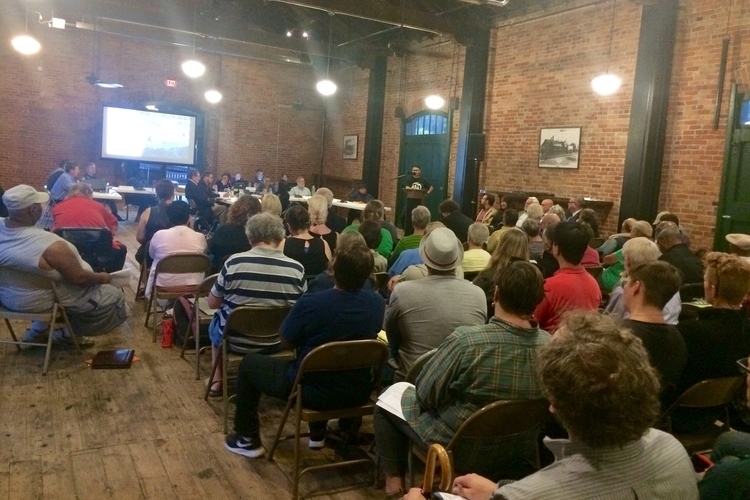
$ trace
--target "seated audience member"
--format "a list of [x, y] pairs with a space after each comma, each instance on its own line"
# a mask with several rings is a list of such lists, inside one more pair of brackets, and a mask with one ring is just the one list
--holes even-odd
[[248, 251], [251, 247], [250, 243], [247, 237], [245, 229], [248, 219], [261, 212], [261, 204], [255, 197], [246, 195], [238, 198], [236, 202], [231, 205], [226, 218], [226, 222], [218, 227], [208, 244], [208, 252], [212, 259], [211, 274], [219, 272], [227, 258], [235, 254]]
[[725, 238], [729, 244], [729, 253], [740, 257], [749, 262], [750, 262], [750, 235], [744, 234], [733, 233], [731, 234], [727, 234]]
[[750, 326], [741, 305], [750, 290], [750, 263], [737, 256], [716, 252], [710, 252], [705, 256], [706, 268], [704, 282], [705, 299], [713, 306], [709, 309], [703, 310], [698, 319], [681, 322], [678, 327], [687, 345], [688, 359], [681, 386], [684, 390], [702, 380], [732, 376], [737, 374], [736, 360], [750, 355]]
[[[89, 162], [86, 167], [85, 171], [82, 177], [83, 181], [91, 181], [100, 179], [96, 174], [96, 164], [92, 162]], [[119, 221], [125, 221], [119, 216], [118, 211], [116, 204], [114, 200], [102, 200], [101, 203], [107, 205], [110, 210], [111, 214]]]
[[296, 185], [292, 187], [289, 191], [289, 195], [295, 197], [311, 196], [311, 190], [305, 186], [305, 181], [304, 177], [300, 176], [296, 180]]
[[64, 164], [64, 172], [58, 177], [53, 186], [49, 187], [50, 195], [54, 202], [58, 203], [65, 199], [68, 193], [77, 182], [80, 175], [80, 166], [75, 162], [69, 161]]
[[597, 281], [582, 267], [581, 262], [590, 238], [587, 229], [581, 224], [566, 221], [558, 223], [555, 227], [552, 237], [552, 253], [559, 264], [560, 268], [553, 276], [546, 280], [544, 285], [545, 293], [544, 299], [535, 312], [534, 317], [539, 323], [541, 328], [554, 333], [557, 329], [561, 318], [564, 313], [571, 310], [594, 310], [598, 308], [602, 297]]
[[[539, 200], [535, 197], [528, 197], [525, 201], [524, 207], [523, 211], [519, 213], [519, 217], [515, 227], [520, 230], [521, 224], [529, 217], [528, 211], [529, 207], [533, 205], [539, 205]], [[538, 215], [540, 220], [543, 215], [543, 211], [539, 210], [533, 209], [534, 214], [537, 215], [541, 211], [542, 215]]]
[[46, 190], [50, 191], [57, 181], [61, 175], [65, 172], [64, 168], [67, 163], [72, 162], [69, 158], [64, 158], [58, 163], [58, 167], [51, 172], [46, 181], [45, 186]]
[[460, 212], [460, 208], [456, 202], [451, 199], [446, 199], [439, 204], [439, 211], [442, 217], [442, 221], [445, 226], [453, 231], [456, 236], [462, 243], [467, 241], [468, 233], [468, 228], [473, 222], [470, 218]]
[[331, 190], [324, 187], [322, 187], [317, 189], [315, 194], [324, 196], [327, 202], [328, 212], [326, 220], [326, 226], [336, 233], [341, 234], [347, 225], [347, 220], [338, 214], [332, 209], [334, 196]]
[[364, 184], [360, 184], [357, 188], [353, 189], [347, 194], [346, 199], [357, 202], [368, 203], [374, 199], [372, 195], [368, 193], [367, 186]]
[[498, 212], [494, 206], [495, 200], [495, 195], [489, 193], [485, 193], [481, 195], [479, 204], [480, 210], [477, 215], [475, 222], [483, 224], [489, 227], [493, 224], [493, 221]]
[[[658, 235], [661, 230], [667, 227], [674, 227], [678, 228], [681, 234], [681, 242], [689, 248], [690, 246], [690, 239], [684, 227], [680, 225], [679, 217], [673, 213], [664, 211], [659, 213], [652, 224], [654, 227], [654, 234]], [[674, 226], [670, 225], [674, 224]]]
[[544, 215], [539, 224], [540, 234], [543, 238], [545, 231], [550, 224], [553, 224], [561, 221], [560, 217], [553, 213], [549, 212]]
[[[625, 268], [624, 263], [623, 251], [622, 249], [604, 257], [602, 264], [606, 267], [599, 278], [599, 282], [603, 290], [609, 292], [619, 283], [621, 275]], [[630, 238], [644, 237], [650, 239], [652, 235], [652, 227], [645, 221], [636, 221], [633, 225], [630, 235]]]
[[[660, 254], [657, 244], [645, 237], [636, 237], [627, 240], [622, 249], [622, 255], [624, 263], [623, 279], [613, 288], [605, 310], [607, 314], [623, 319], [629, 319], [629, 314], [625, 308], [623, 297], [624, 290], [622, 281], [627, 278], [629, 270], [643, 264], [657, 261]], [[664, 307], [662, 311], [664, 322], [670, 325], [677, 325], [681, 309], [681, 298], [678, 290], [670, 299]]]
[[278, 196], [274, 194], [270, 193], [266, 193], [263, 197], [261, 201], [261, 207], [263, 213], [270, 213], [278, 217], [281, 217], [282, 211], [282, 205], [280, 200]]
[[549, 199], [546, 199], [542, 200], [540, 204], [543, 210], [543, 213], [546, 215], [550, 210], [554, 204], [554, 200], [547, 198]]
[[171, 224], [165, 210], [174, 200], [174, 195], [175, 191], [173, 183], [165, 178], [156, 183], [155, 191], [159, 201], [157, 205], [145, 209], [139, 221], [136, 235], [136, 239], [141, 245], [136, 253], [136, 260], [143, 265], [144, 257], [148, 257], [148, 246], [153, 236], [157, 231], [170, 228]]
[[[226, 436], [225, 445], [229, 451], [251, 458], [262, 456], [264, 452], [260, 439], [260, 424], [258, 416], [258, 405], [262, 394], [285, 400], [289, 395], [300, 364], [307, 354], [318, 346], [335, 341], [375, 339], [382, 326], [385, 305], [382, 297], [370, 290], [364, 290], [363, 286], [371, 274], [373, 266], [372, 253], [363, 245], [341, 247], [333, 264], [335, 288], [301, 296], [280, 327], [281, 347], [297, 349], [297, 357], [293, 362], [258, 354], [249, 354], [244, 357], [238, 373], [234, 432]], [[334, 409], [362, 404], [368, 400], [372, 391], [370, 370], [358, 372], [347, 371], [345, 376], [337, 372], [328, 372], [312, 375], [306, 379], [303, 390], [306, 407], [318, 410]], [[309, 447], [320, 448], [324, 445], [326, 422], [312, 422], [310, 427]]]
[[373, 254], [374, 264], [374, 273], [386, 272], [388, 265], [387, 259], [378, 253], [377, 249], [382, 239], [381, 227], [375, 221], [367, 220], [358, 225], [358, 231], [363, 237], [367, 246]]
[[[333, 277], [333, 265], [338, 251], [344, 246], [353, 246], [366, 245], [366, 241], [360, 232], [348, 232], [341, 235], [338, 241], [337, 250], [333, 252], [333, 256], [326, 271], [322, 272], [308, 283], [307, 293], [312, 293], [333, 288], [335, 284]], [[374, 279], [368, 279], [363, 286], [367, 290], [375, 290], [375, 284]]]
[[[84, 183], [78, 183], [71, 188], [66, 199], [54, 206], [52, 210], [53, 222], [51, 230], [55, 234], [60, 228], [101, 228], [106, 229], [114, 236], [118, 228], [118, 221], [103, 205], [93, 200], [93, 192], [91, 187]], [[122, 269], [127, 255], [127, 247], [119, 241], [113, 239], [111, 249], [105, 263], [104, 267], [107, 272], [114, 272]]]
[[581, 210], [579, 215], [578, 222], [584, 222], [588, 224], [592, 231], [592, 238], [600, 238], [599, 227], [599, 222], [596, 213], [593, 209], [585, 208]]
[[[126, 320], [125, 302], [122, 291], [110, 285], [111, 277], [107, 272], [94, 273], [89, 265], [83, 261], [73, 245], [54, 234], [35, 227], [42, 214], [42, 204], [48, 202], [49, 196], [45, 193], [38, 192], [30, 186], [22, 184], [9, 189], [3, 195], [3, 202], [8, 210], [8, 217], [0, 221], [0, 303], [9, 310], [28, 313], [50, 311], [54, 296], [49, 288], [39, 288], [27, 278], [30, 273], [55, 280], [61, 302], [65, 308], [76, 336], [107, 333]], [[22, 338], [27, 342], [42, 342], [49, 336], [49, 324], [36, 320]], [[52, 333], [54, 342], [72, 344], [71, 333], [63, 328]], [[93, 340], [77, 336], [80, 347], [89, 347], [93, 345]]]
[[628, 276], [623, 283], [623, 304], [630, 317], [624, 323], [642, 342], [649, 354], [650, 362], [660, 376], [662, 391], [661, 396], [662, 408], [666, 410], [678, 395], [677, 389], [686, 364], [688, 355], [684, 340], [675, 326], [666, 324], [663, 315], [663, 309], [669, 301], [679, 290], [681, 280], [678, 271], [668, 263], [657, 261], [651, 261], [629, 268]]
[[508, 266], [511, 261], [518, 260], [528, 261], [530, 258], [528, 240], [525, 234], [521, 231], [514, 228], [501, 241], [492, 254], [487, 266], [481, 271], [473, 281], [473, 284], [485, 291], [487, 301], [491, 300], [494, 294], [495, 284], [495, 274], [501, 269]]
[[[485, 325], [487, 318], [487, 308], [484, 293], [467, 280], [456, 278], [455, 270], [462, 262], [464, 251], [455, 235], [448, 228], [438, 228], [422, 239], [418, 248], [429, 273], [426, 278], [403, 283], [393, 289], [386, 312], [384, 326], [392, 354], [398, 365], [395, 380], [403, 380], [416, 359], [426, 352], [439, 346], [444, 339], [459, 326], [470, 325]], [[487, 229], [482, 223], [478, 226]]]
[[255, 188], [257, 193], [261, 193], [265, 190], [266, 186], [266, 182], [267, 180], [264, 174], [264, 170], [260, 168], [256, 170], [255, 177], [251, 180], [249, 185]]
[[497, 247], [501, 238], [510, 231], [516, 230], [516, 223], [518, 219], [518, 212], [513, 209], [506, 209], [503, 214], [503, 223], [502, 227], [494, 231], [490, 236], [487, 243], [487, 250], [490, 254], [494, 253], [495, 248]]
[[309, 214], [304, 207], [296, 205], [291, 207], [284, 213], [284, 220], [290, 235], [281, 244], [279, 248], [284, 254], [302, 264], [306, 275], [317, 275], [325, 270], [332, 255], [327, 242], [323, 239], [314, 237], [309, 233], [310, 219]]
[[525, 233], [529, 244], [530, 256], [532, 260], [541, 259], [544, 249], [544, 240], [540, 235], [539, 222], [531, 218], [527, 218], [521, 226], [521, 230]]
[[213, 198], [209, 195], [209, 191], [198, 170], [192, 169], [188, 175], [188, 181], [185, 188], [185, 196], [189, 202], [193, 205], [199, 216], [210, 224], [213, 223], [214, 219], [220, 220], [226, 210], [225, 206], [216, 205]]
[[579, 218], [585, 202], [585, 199], [581, 196], [574, 196], [569, 198], [568, 205], [568, 210], [571, 215], [567, 219], [567, 221], [572, 222], [577, 222]]
[[636, 219], [632, 218], [628, 218], [623, 221], [620, 233], [612, 234], [596, 251], [603, 257], [613, 253], [623, 247], [624, 243], [630, 239], [630, 234]]
[[220, 179], [216, 182], [215, 186], [215, 190], [220, 193], [227, 192], [231, 191], [231, 176], [229, 172], [226, 172], [222, 174]]
[[[362, 211], [360, 219], [361, 221], [372, 220], [380, 224], [383, 218], [384, 210], [384, 204], [379, 200], [372, 200], [371, 202], [367, 203]], [[381, 231], [382, 237], [381, 242], [378, 248], [378, 252], [387, 259], [390, 255], [393, 249], [393, 241], [392, 236], [389, 230], [382, 227], [381, 224]], [[355, 221], [344, 229], [344, 232], [351, 231], [358, 231], [359, 221]]]
[[412, 226], [414, 230], [413, 234], [404, 237], [399, 241], [389, 259], [390, 264], [395, 262], [401, 253], [405, 250], [411, 249], [419, 247], [420, 242], [424, 235], [427, 226], [431, 221], [431, 215], [429, 209], [423, 205], [419, 205], [412, 210], [411, 215]]
[[527, 216], [522, 218], [520, 217], [516, 224], [516, 229], [521, 229], [523, 223], [527, 220], [532, 220], [539, 223], [544, 215], [543, 211], [541, 207], [538, 203], [532, 203], [526, 207], [524, 214]]
[[[716, 465], [709, 469], [698, 484], [701, 500], [747, 500], [750, 496], [750, 434], [736, 431], [721, 434], [714, 445], [711, 455], [712, 460]], [[750, 374], [747, 374], [747, 401], [750, 401]]]
[[277, 184], [276, 194], [281, 205], [282, 214], [290, 205], [290, 191], [291, 185], [283, 177]]
[[[418, 248], [411, 249], [402, 251], [401, 254], [389, 268], [388, 271], [390, 277], [399, 276], [409, 267], [415, 265], [423, 264]], [[445, 227], [442, 222], [436, 221], [432, 221], [426, 226], [425, 235], [429, 234], [433, 230], [439, 227]]]
[[[598, 252], [587, 243], [587, 246], [582, 259], [581, 264], [585, 267], [595, 267], [600, 266], [600, 258]], [[588, 223], [583, 220], [583, 217], [579, 217], [577, 223], [581, 224], [585, 229], [589, 237], [588, 242], [590, 242], [593, 237], [593, 231]]]
[[703, 281], [703, 265], [700, 258], [691, 252], [688, 246], [682, 242], [681, 231], [676, 228], [669, 227], [660, 231], [656, 237], [656, 242], [662, 253], [659, 260], [670, 263], [678, 269], [682, 275], [683, 283], [699, 283]]
[[552, 214], [557, 215], [561, 222], [566, 220], [567, 218], [565, 210], [561, 205], [557, 204], [554, 204], [550, 209], [548, 213]]
[[[209, 333], [212, 344], [212, 357], [215, 362], [220, 353], [219, 348], [227, 318], [234, 308], [245, 305], [262, 308], [282, 307], [294, 304], [305, 291], [304, 269], [300, 263], [286, 256], [277, 248], [284, 239], [285, 232], [281, 219], [269, 213], [262, 213], [248, 218], [245, 228], [245, 237], [252, 246], [249, 250], [232, 255], [226, 260], [208, 297], [208, 306], [217, 309], [209, 326]], [[221, 382], [222, 378], [221, 364], [218, 364], [209, 395], [219, 396], [222, 392]]]
[[479, 272], [486, 268], [489, 263], [491, 257], [490, 253], [483, 248], [489, 237], [489, 229], [484, 223], [474, 223], [469, 227], [467, 244], [468, 248], [464, 253], [462, 267], [465, 273], [474, 273]]
[[[190, 210], [188, 204], [182, 201], [175, 201], [166, 207], [166, 211], [171, 227], [156, 232], [149, 245], [149, 255], [153, 259], [145, 294], [149, 298], [153, 288], [156, 269], [159, 262], [169, 255], [183, 253], [206, 253], [207, 245], [204, 235], [188, 227], [188, 223], [190, 216]], [[198, 284], [204, 279], [204, 275], [200, 273], [190, 274], [169, 274], [161, 273], [157, 285], [163, 287], [178, 287]]]
[[[544, 249], [541, 258], [536, 260], [536, 264], [542, 273], [545, 280], [555, 274], [560, 268], [559, 263], [552, 253], [552, 241], [555, 227], [559, 224], [559, 221], [549, 223], [543, 233]], [[547, 214], [557, 219], [560, 219], [554, 214]]]
[[328, 215], [328, 207], [326, 198], [316, 194], [307, 200], [310, 219], [310, 226], [309, 231], [312, 236], [320, 238], [327, 242], [331, 252], [335, 252], [338, 234], [327, 226], [326, 222]]
[[[552, 411], [569, 433], [570, 439], [544, 439], [545, 446], [554, 454], [557, 461], [532, 475], [510, 484], [497, 484], [476, 474], [469, 474], [455, 478], [453, 493], [471, 500], [621, 499], [629, 498], [699, 500], [692, 464], [683, 446], [673, 436], [652, 428], [659, 415], [659, 384], [656, 372], [650, 365], [643, 345], [627, 329], [618, 327], [611, 318], [594, 313], [572, 315], [551, 342], [539, 349], [539, 370], [542, 386]], [[407, 500], [417, 500], [419, 489], [410, 490]]]
[[[375, 435], [380, 463], [386, 475], [385, 494], [393, 494], [403, 489], [410, 439], [423, 450], [431, 443], [446, 445], [463, 422], [479, 409], [497, 400], [529, 400], [543, 397], [537, 373], [537, 350], [550, 341], [550, 335], [539, 328], [532, 318], [533, 311], [544, 295], [542, 274], [531, 264], [526, 262], [514, 262], [497, 272], [494, 296], [494, 317], [485, 325], [459, 327], [444, 340], [417, 379], [416, 386], [407, 387], [401, 399], [404, 420], [380, 407], [375, 407], [374, 420]], [[536, 433], [530, 437], [526, 436], [500, 447], [491, 442], [477, 444], [477, 456], [481, 451], [502, 454], [508, 457], [507, 473], [521, 464], [529, 452], [533, 457], [536, 446]]]

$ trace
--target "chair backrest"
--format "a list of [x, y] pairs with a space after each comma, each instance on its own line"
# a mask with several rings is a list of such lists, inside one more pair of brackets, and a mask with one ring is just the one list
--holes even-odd
[[389, 354], [388, 347], [382, 341], [374, 340], [360, 340], [331, 342], [317, 347], [307, 354], [300, 365], [295, 385], [299, 384], [304, 373], [334, 371], [345, 371], [372, 368], [380, 370], [387, 361]]
[[597, 279], [602, 272], [604, 267], [600, 266], [591, 266], [589, 267], [585, 267], [586, 271], [594, 278]]
[[704, 285], [701, 281], [701, 283], [693, 283], [683, 284], [680, 288], [680, 300], [683, 302], [688, 302], [692, 301], [696, 299], [704, 299]]
[[204, 279], [201, 283], [198, 292], [200, 296], [207, 296], [210, 292], [216, 282], [218, 277], [218, 273], [209, 276]]
[[549, 402], [545, 399], [537, 399], [535, 400], [505, 400], [492, 403], [478, 410], [460, 426], [446, 448], [450, 450], [455, 448], [461, 439], [510, 438], [530, 431], [541, 426], [549, 417]]
[[280, 341], [279, 331], [281, 324], [291, 310], [291, 306], [268, 308], [262, 308], [247, 306], [240, 306], [231, 311], [227, 319], [223, 334], [230, 350], [236, 353], [244, 353], [256, 351], [260, 349], [273, 347], [279, 345]]
[[422, 354], [411, 366], [406, 374], [404, 381], [413, 384], [415, 384], [418, 377], [422, 370], [426, 364], [436, 353], [437, 349], [436, 348]]
[[75, 246], [80, 255], [104, 255], [109, 253], [112, 248], [112, 235], [109, 229], [94, 227], [64, 227], [55, 229], [55, 234], [61, 237]]
[[464, 272], [464, 279], [473, 282], [476, 277], [478, 276], [481, 271], [474, 271], [472, 272]]
[[600, 247], [604, 242], [604, 238], [599, 237], [595, 237], [590, 240], [589, 245], [592, 248], [596, 249]]
[[389, 279], [389, 276], [387, 272], [377, 272], [379, 273], [374, 273], [374, 274], [376, 281], [377, 290], [382, 290], [385, 286]]
[[728, 403], [743, 384], [744, 377], [740, 376], [705, 380], [697, 383], [689, 388], [676, 400], [671, 409], [682, 408], [705, 408], [722, 406]]
[[183, 253], [181, 254], [171, 254], [159, 261], [156, 266], [156, 273], [180, 274], [201, 273], [205, 273], [209, 271], [211, 263], [209, 258], [206, 254], [192, 253]]

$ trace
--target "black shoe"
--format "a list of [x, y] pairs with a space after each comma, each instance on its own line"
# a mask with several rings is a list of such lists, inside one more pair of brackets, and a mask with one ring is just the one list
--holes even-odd
[[321, 449], [325, 447], [325, 443], [326, 433], [325, 429], [316, 430], [310, 429], [310, 432], [308, 445], [310, 449], [316, 450]]
[[265, 452], [259, 437], [251, 437], [249, 440], [234, 433], [230, 433], [225, 440], [225, 447], [231, 452], [250, 458], [255, 458], [263, 456]]
[[127, 219], [125, 219], [118, 215], [120, 214], [116, 214], [116, 217], [119, 222], [122, 222], [126, 220]]

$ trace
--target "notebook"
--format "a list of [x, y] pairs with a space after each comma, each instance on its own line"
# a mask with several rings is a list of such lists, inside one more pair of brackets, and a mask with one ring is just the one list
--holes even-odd
[[131, 367], [134, 356], [134, 349], [118, 349], [116, 350], [112, 350], [100, 351], [96, 354], [91, 363], [91, 369], [127, 369]]

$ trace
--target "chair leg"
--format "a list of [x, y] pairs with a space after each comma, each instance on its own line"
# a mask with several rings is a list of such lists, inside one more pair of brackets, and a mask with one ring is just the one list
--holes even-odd
[[[56, 301], [53, 305], [53, 307], [50, 325], [50, 329], [47, 341], [45, 356], [42, 373], [43, 376], [47, 374], [52, 347], [54, 327], [56, 325], [58, 312], [58, 305]], [[71, 336], [73, 333], [71, 330]]]
[[[229, 406], [228, 383], [228, 376], [227, 372], [228, 368], [226, 342], [222, 341], [222, 345], [221, 360], [216, 360], [221, 362], [222, 366], [222, 374], [223, 418], [223, 425], [224, 433], [228, 434], [228, 412]], [[210, 383], [213, 378], [213, 374], [212, 377], [209, 381]]]
[[295, 437], [294, 460], [294, 468], [293, 475], [294, 473], [293, 483], [292, 500], [298, 500], [299, 484], [300, 478], [299, 471], [301, 439], [301, 394], [296, 398], [295, 413]]
[[[82, 353], [75, 334], [70, 324], [68, 315], [64, 307], [60, 306], [59, 309], [62, 315], [65, 324], [70, 334], [77, 353], [80, 354]], [[51, 329], [50, 333], [53, 331]]]
[[[4, 318], [5, 323], [7, 327], [14, 342], [18, 342], [17, 338], [10, 322], [7, 318]], [[17, 351], [19, 352], [21, 351], [21, 347], [19, 344], [15, 344]]]
[[216, 372], [216, 371], [218, 364], [221, 360], [217, 358], [213, 363], [211, 373], [209, 377], [209, 382], [207, 385], [204, 396], [204, 401], [207, 401], [211, 389], [212, 383], [211, 383]]
[[273, 456], [278, 445], [281, 439], [281, 435], [288, 417], [291, 407], [294, 402], [296, 398], [296, 392], [293, 392], [288, 401], [284, 411], [273, 443], [268, 455], [268, 460], [273, 462]]

